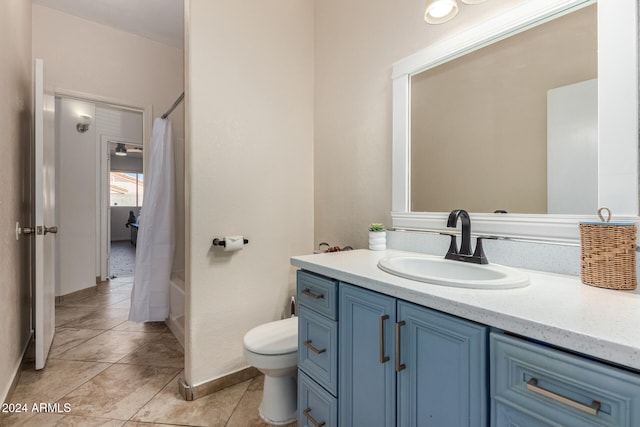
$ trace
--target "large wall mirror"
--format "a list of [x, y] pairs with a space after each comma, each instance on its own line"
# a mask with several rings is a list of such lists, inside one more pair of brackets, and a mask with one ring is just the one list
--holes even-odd
[[545, 0], [523, 5], [443, 42], [431, 46], [394, 64], [393, 227], [402, 229], [439, 230], [445, 228], [447, 211], [461, 208], [472, 212], [474, 233], [574, 243], [579, 239], [577, 222], [592, 218], [599, 206], [608, 206], [620, 220], [636, 220], [638, 213], [638, 58], [637, 6], [635, 0]]

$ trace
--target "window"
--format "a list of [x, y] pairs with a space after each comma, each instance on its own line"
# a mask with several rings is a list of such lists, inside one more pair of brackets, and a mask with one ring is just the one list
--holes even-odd
[[110, 172], [110, 206], [141, 207], [143, 202], [144, 186], [143, 174], [135, 172]]

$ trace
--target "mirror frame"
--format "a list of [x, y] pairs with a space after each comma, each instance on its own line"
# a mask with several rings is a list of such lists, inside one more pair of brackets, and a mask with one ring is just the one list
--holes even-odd
[[[610, 207], [616, 221], [638, 222], [639, 193], [638, 188], [638, 10], [637, 0], [598, 0], [598, 7], [598, 206]], [[392, 225], [394, 229], [445, 232], [448, 212], [410, 212], [410, 80], [411, 76], [451, 60], [522, 31], [588, 5], [595, 4], [597, 0], [538, 0], [524, 4], [417, 52], [395, 63], [393, 69], [392, 211]], [[473, 234], [565, 244], [579, 244], [578, 222], [599, 220], [595, 215], [507, 214], [471, 213]]]

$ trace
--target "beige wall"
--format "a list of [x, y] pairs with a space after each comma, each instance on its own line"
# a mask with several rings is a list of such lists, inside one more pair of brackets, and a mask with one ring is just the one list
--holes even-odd
[[[184, 69], [183, 50], [35, 4], [33, 10], [33, 57], [44, 59], [45, 91], [54, 94], [85, 95], [94, 100], [108, 101], [125, 106], [150, 109], [154, 116], [162, 115], [184, 89]], [[184, 110], [182, 104], [171, 115], [176, 146], [176, 176], [179, 177], [177, 200], [183, 200], [183, 181]], [[175, 269], [184, 269], [184, 228], [184, 208], [180, 203], [177, 210], [178, 227], [177, 228]], [[76, 250], [94, 253], [96, 244], [95, 230], [85, 229], [84, 248]], [[90, 159], [78, 158], [70, 159], [70, 162], [95, 162], [95, 157]], [[150, 138], [151, 123], [145, 123], [146, 143]], [[95, 176], [87, 176], [83, 178], [95, 182]], [[95, 280], [83, 287], [93, 286]], [[61, 229], [60, 239], [65, 238]], [[65, 264], [62, 259], [61, 271]]]
[[[152, 107], [154, 115], [160, 115], [171, 105], [183, 90], [183, 50], [42, 6], [33, 5], [33, 56], [44, 59], [45, 69], [45, 92], [52, 93], [59, 91], [73, 91], [120, 101], [139, 108]], [[183, 131], [183, 123], [180, 110], [176, 110], [171, 116], [176, 134], [181, 135]]]
[[[288, 297], [294, 293], [293, 269], [289, 265], [289, 256], [312, 252], [313, 228], [312, 148], [313, 46], [312, 42], [313, 10], [311, 2], [295, 0], [276, 0], [268, 2], [240, 0], [188, 0], [186, 4], [186, 15], [189, 23], [186, 47], [187, 67], [186, 142], [187, 198], [186, 341], [185, 378], [190, 385], [197, 385], [247, 366], [242, 356], [243, 336], [249, 329], [262, 323], [280, 318]], [[246, 235], [250, 242], [241, 252], [226, 254], [212, 248], [212, 238], [236, 234]]]
[[24, 237], [19, 240], [15, 238], [15, 225], [18, 221], [24, 226], [30, 225], [31, 188], [32, 184], [30, 177], [32, 148], [31, 140], [32, 92], [31, 29], [31, 1], [7, 0], [0, 2], [0, 38], [3, 42], [3, 47], [0, 51], [0, 93], [2, 97], [0, 104], [0, 128], [2, 132], [2, 155], [0, 159], [0, 244], [0, 271], [3, 275], [0, 290], [0, 310], [3, 314], [3, 327], [0, 336], [0, 401], [4, 401], [19, 367], [22, 354], [30, 336], [31, 324], [30, 310], [31, 306], [29, 272], [30, 239]]
[[424, 0], [397, 1], [391, 0], [322, 0], [315, 2], [314, 40], [315, 44], [314, 137], [314, 152], [315, 244], [324, 241], [334, 245], [350, 244], [355, 247], [367, 247], [367, 225], [372, 222], [383, 222], [390, 226], [391, 194], [391, 154], [392, 94], [391, 67], [394, 62], [427, 46], [509, 8], [526, 2], [522, 0], [491, 1], [476, 5], [465, 5], [459, 2], [460, 12], [454, 20], [440, 25], [429, 25], [424, 22]]

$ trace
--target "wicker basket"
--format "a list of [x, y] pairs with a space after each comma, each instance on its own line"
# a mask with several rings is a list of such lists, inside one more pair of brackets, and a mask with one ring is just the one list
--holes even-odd
[[636, 224], [626, 224], [602, 222], [604, 223], [579, 223], [581, 239], [581, 279], [584, 284], [608, 289], [627, 290], [632, 290], [636, 288]]

